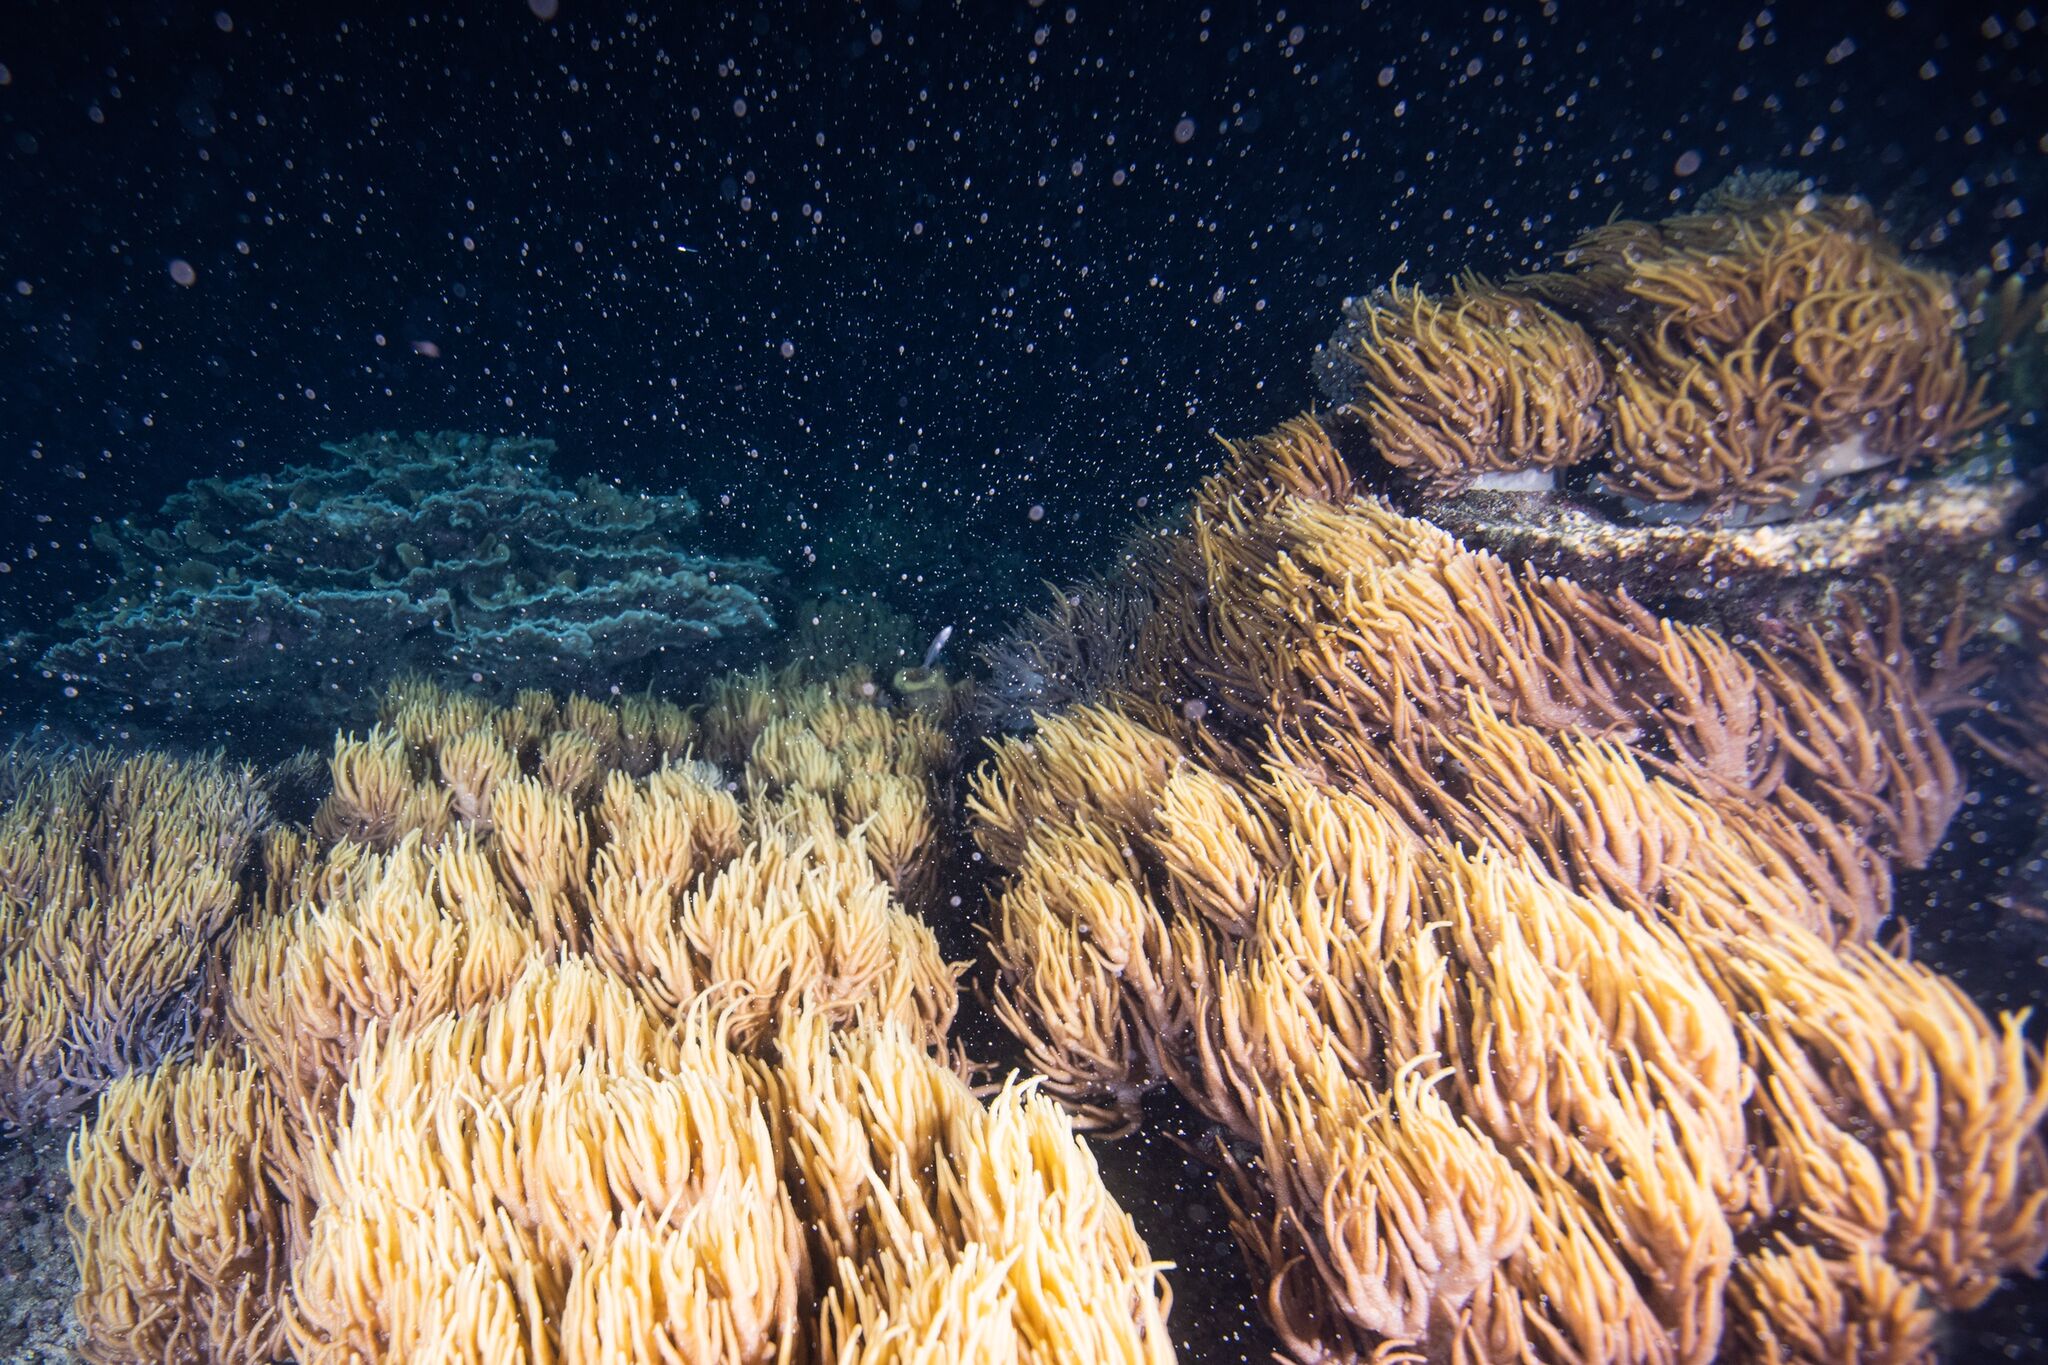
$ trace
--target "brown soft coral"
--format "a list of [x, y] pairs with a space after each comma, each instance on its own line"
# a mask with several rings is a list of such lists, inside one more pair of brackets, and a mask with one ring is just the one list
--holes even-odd
[[1599, 352], [1584, 330], [1542, 303], [1469, 278], [1441, 301], [1395, 282], [1384, 296], [1367, 302], [1364, 319], [1370, 335], [1350, 353], [1364, 374], [1365, 396], [1354, 406], [1387, 461], [1436, 487], [1457, 487], [1489, 474], [1563, 468], [1583, 460], [1600, 445], [1602, 422], [1597, 405], [1608, 383]]
[[1998, 413], [1963, 352], [1964, 315], [1948, 277], [1906, 265], [1858, 200], [1760, 198], [1655, 223], [1619, 222], [1589, 232], [1564, 253], [1559, 269], [1490, 285], [1468, 278], [1441, 300], [1399, 286], [1352, 308], [1340, 353], [1352, 367], [1356, 395], [1350, 404], [1385, 462], [1435, 491], [1604, 459], [1609, 488], [1645, 502], [1686, 504], [1715, 514], [1809, 500], [1826, 479], [1875, 468], [1902, 467], [1955, 452]]
[[1627, 373], [1611, 403], [1617, 434], [1612, 484], [1626, 492], [1655, 500], [1757, 505], [1796, 500], [1810, 485], [1839, 473], [1936, 457], [1953, 451], [1996, 413], [1984, 401], [1984, 380], [1971, 377], [1962, 349], [1962, 317], [1948, 279], [1906, 266], [1876, 231], [1841, 214], [1812, 216], [1780, 209], [1726, 226], [1725, 238], [1633, 256], [1606, 267], [1607, 284], [1630, 302], [1607, 309], [1606, 339]]
[[1616, 366], [1616, 386], [1607, 407], [1613, 430], [1614, 466], [1607, 482], [1617, 490], [1650, 500], [1724, 502], [1732, 496], [1754, 501], [1783, 501], [1797, 496], [1810, 447], [1809, 422], [1797, 403], [1795, 381], [1776, 371], [1761, 335], [1768, 324], [1761, 324], [1739, 345], [1720, 352], [1675, 353], [1653, 346], [1645, 363], [1630, 359]]
[[1145, 1092], [1169, 1085], [1230, 1135], [1219, 1149], [1235, 1231], [1283, 1344], [1301, 1362], [1822, 1360], [1874, 1341], [1923, 1359], [1940, 1309], [1970, 1307], [2048, 1254], [2048, 1076], [2017, 1015], [1991, 1019], [1941, 975], [1878, 943], [1894, 862], [1920, 864], [1940, 846], [1963, 782], [1936, 722], [1966, 671], [1945, 641], [1932, 675], [1905, 649], [1896, 614], [1843, 610], [1838, 629], [1773, 649], [1656, 617], [1625, 598], [1511, 568], [1346, 487], [1309, 422], [1242, 447], [1196, 499], [1183, 584], [1161, 592], [1121, 698], [1045, 720], [1029, 742], [1007, 741], [974, 782], [975, 839], [1006, 872], [993, 939], [997, 1010], [1080, 1120], [1115, 1133], [1142, 1124]]

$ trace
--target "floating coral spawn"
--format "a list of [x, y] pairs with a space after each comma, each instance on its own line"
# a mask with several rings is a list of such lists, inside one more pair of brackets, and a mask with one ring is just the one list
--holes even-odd
[[1440, 301], [1401, 287], [1354, 305], [1332, 348], [1354, 368], [1325, 364], [1384, 461], [1438, 489], [1455, 488], [1599, 460], [1613, 491], [1648, 502], [1689, 504], [1712, 513], [1806, 501], [1831, 477], [1878, 467], [1904, 467], [1954, 452], [1997, 414], [1963, 354], [1964, 315], [1951, 279], [1901, 262], [1865, 208], [1851, 200], [1761, 200], [1653, 223], [1617, 223], [1589, 232], [1563, 255], [1562, 269], [1491, 284], [1467, 278]]
[[1243, 446], [1203, 492], [1175, 560], [1186, 574], [1143, 625], [1121, 699], [1043, 718], [1034, 737], [1005, 742], [973, 784], [974, 837], [1009, 874], [996, 905], [997, 1010], [1077, 1117], [1109, 1132], [1136, 1127], [1144, 1093], [1169, 1084], [1219, 1125], [1234, 1226], [1276, 1330], [1297, 1360], [1839, 1360], [1932, 1358], [1939, 1309], [1970, 1307], [2048, 1254], [2048, 1074], [2015, 1015], [1990, 1021], [1948, 981], [1875, 940], [1890, 908], [1890, 865], [1931, 856], [1963, 791], [1937, 722], [1962, 675], [1916, 668], [1898, 638], [1863, 616], [1774, 656], [1559, 580], [1525, 576], [1347, 488], [1327, 438], [1310, 423]]

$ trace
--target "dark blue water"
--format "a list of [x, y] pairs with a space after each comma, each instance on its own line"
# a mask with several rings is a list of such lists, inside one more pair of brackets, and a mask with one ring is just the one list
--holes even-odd
[[1587, 225], [1678, 211], [1738, 167], [1786, 169], [1880, 204], [1900, 241], [1953, 269], [2038, 266], [2043, 246], [2044, 37], [2031, 17], [1939, 5], [1587, 7], [888, 5], [782, 10], [565, 5], [547, 22], [515, 2], [450, 13], [391, 6], [19, 5], [0, 17], [1, 423], [8, 628], [46, 628], [110, 568], [79, 548], [97, 519], [157, 505], [188, 478], [270, 469], [361, 431], [453, 429], [552, 437], [563, 469], [699, 498], [711, 549], [768, 556], [832, 588], [859, 581], [920, 621], [987, 633], [1026, 583], [1105, 555], [1136, 521], [1186, 490], [1213, 453], [1206, 433], [1258, 431], [1314, 397], [1303, 371], [1342, 300], [1405, 266], [1414, 281], [1530, 267]]

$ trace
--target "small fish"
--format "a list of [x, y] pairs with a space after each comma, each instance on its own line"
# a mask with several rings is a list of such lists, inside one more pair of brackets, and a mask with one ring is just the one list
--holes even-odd
[[933, 667], [953, 633], [954, 627], [949, 624], [940, 630], [929, 647], [924, 657], [923, 668], [928, 669]]

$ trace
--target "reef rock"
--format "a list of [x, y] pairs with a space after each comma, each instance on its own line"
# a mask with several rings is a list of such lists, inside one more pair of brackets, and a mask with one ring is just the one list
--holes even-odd
[[1941, 477], [1897, 481], [1877, 495], [1803, 518], [1762, 525], [1646, 524], [1612, 519], [1598, 505], [1563, 495], [1532, 496], [1476, 491], [1429, 502], [1428, 516], [1468, 544], [1604, 590], [1622, 590], [1653, 608], [1732, 632], [1769, 637], [1787, 628], [1829, 620], [1841, 590], [1886, 581], [1898, 592], [1910, 635], [1935, 637], [1963, 599], [1988, 618], [1999, 610], [2013, 573], [2011, 535], [2035, 491], [2019, 478], [1960, 471]]

